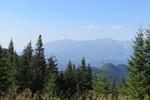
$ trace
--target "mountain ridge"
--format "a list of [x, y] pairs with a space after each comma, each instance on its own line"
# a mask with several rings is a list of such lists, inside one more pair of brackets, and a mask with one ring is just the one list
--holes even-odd
[[79, 64], [82, 57], [85, 57], [87, 61], [87, 63], [90, 63], [91, 65], [96, 67], [101, 66], [101, 62], [102, 58], [104, 59], [105, 63], [109, 63], [108, 62], [115, 64], [127, 64], [127, 60], [133, 52], [132, 46], [132, 42], [130, 41], [122, 41], [116, 40], [109, 38], [104, 38], [104, 39], [86, 40], [74, 40], [66, 39], [49, 42], [45, 43], [44, 45], [46, 58], [50, 57], [52, 55], [56, 56], [56, 59], [58, 59], [58, 65], [60, 69], [64, 69], [65, 67], [62, 66], [66, 66], [69, 60], [72, 60], [73, 63], [77, 65]]

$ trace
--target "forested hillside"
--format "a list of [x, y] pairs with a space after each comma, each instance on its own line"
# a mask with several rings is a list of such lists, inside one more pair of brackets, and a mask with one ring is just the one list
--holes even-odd
[[[40, 34], [38, 38], [35, 49], [33, 50], [31, 40], [25, 47], [21, 56], [17, 55], [16, 50], [15, 52], [13, 40], [12, 38], [7, 49], [3, 49], [0, 45], [0, 100], [109, 100], [118, 100], [116, 99], [123, 100], [129, 98], [135, 100], [150, 100], [150, 33], [149, 29], [140, 29], [137, 33], [133, 42], [133, 50], [134, 50], [133, 54], [128, 61], [128, 66], [123, 64], [115, 65], [110, 63], [106, 63], [102, 62], [102, 66], [98, 69], [91, 66], [89, 62], [83, 57], [77, 67], [70, 59], [64, 71], [58, 71], [58, 65], [57, 60], [59, 60], [59, 57], [56, 59], [55, 55], [52, 55], [47, 58], [45, 56], [45, 49], [43, 46], [42, 36]], [[113, 51], [113, 47], [112, 49], [109, 52]]]

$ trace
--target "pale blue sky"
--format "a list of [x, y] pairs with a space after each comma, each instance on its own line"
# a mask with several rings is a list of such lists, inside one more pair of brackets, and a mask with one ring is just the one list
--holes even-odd
[[11, 38], [13, 38], [16, 50], [22, 50], [29, 40], [32, 40], [33, 46], [34, 46], [37, 40], [38, 34], [42, 34], [44, 43], [50, 41], [62, 39], [84, 40], [88, 40], [102, 38], [109, 38], [126, 41], [127, 40], [131, 40], [141, 24], [146, 27], [150, 24], [150, 0], [0, 0], [0, 43], [4, 47], [8, 47], [8, 44]]

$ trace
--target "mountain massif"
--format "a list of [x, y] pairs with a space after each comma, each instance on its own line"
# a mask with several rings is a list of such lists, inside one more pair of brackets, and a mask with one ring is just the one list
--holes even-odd
[[44, 45], [46, 58], [50, 57], [52, 55], [56, 56], [56, 59], [58, 59], [58, 65], [59, 69], [64, 70], [69, 60], [71, 60], [74, 64], [78, 65], [83, 57], [87, 58], [86, 59], [86, 62], [91, 64], [91, 65], [95, 67], [99, 67], [101, 66], [101, 62], [104, 61], [104, 63], [112, 63], [116, 65], [119, 64], [127, 64], [127, 60], [133, 52], [132, 46], [132, 42], [130, 41], [119, 41], [108, 38], [104, 39], [100, 39], [92, 40], [81, 41], [69, 40], [70, 39], [61, 40], [50, 42], [45, 43]]

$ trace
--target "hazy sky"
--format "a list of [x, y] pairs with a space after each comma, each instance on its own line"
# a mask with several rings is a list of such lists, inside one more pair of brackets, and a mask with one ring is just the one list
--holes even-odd
[[138, 29], [140, 25], [144, 25], [146, 28], [150, 23], [150, 0], [0, 0], [0, 43], [4, 47], [8, 47], [9, 42], [11, 38], [13, 38], [15, 49], [18, 50], [22, 50], [29, 40], [32, 40], [33, 46], [34, 46], [37, 40], [39, 34], [41, 34], [43, 38], [43, 43], [56, 40], [63, 39], [84, 40], [88, 40], [102, 38], [109, 38], [126, 41], [127, 40], [131, 40]]

